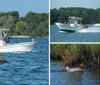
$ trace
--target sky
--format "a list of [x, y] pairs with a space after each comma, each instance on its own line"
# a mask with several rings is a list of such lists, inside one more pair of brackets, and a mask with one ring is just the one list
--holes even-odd
[[49, 2], [48, 0], [0, 0], [0, 12], [4, 12], [13, 11], [18, 11], [20, 16], [24, 16], [30, 11], [40, 13], [44, 13], [42, 12], [48, 13], [49, 9], [48, 11], [49, 7], [49, 4], [48, 6]]
[[97, 9], [95, 8], [100, 8], [100, 0], [51, 0], [51, 4], [50, 7], [51, 9], [55, 8], [59, 9], [57, 8], [64, 7], [81, 7], [90, 8]]

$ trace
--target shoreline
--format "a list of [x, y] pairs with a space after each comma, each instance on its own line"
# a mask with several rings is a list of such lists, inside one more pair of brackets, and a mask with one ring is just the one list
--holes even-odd
[[30, 38], [30, 36], [23, 36], [17, 35], [15, 36], [11, 36], [9, 37], [16, 38]]
[[[87, 26], [93, 26], [95, 24], [84, 24]], [[53, 25], [49, 25], [52, 26], [56, 26], [54, 23]]]
[[9, 36], [12, 38], [49, 38], [47, 37], [34, 37], [21, 35], [17, 35], [15, 36]]

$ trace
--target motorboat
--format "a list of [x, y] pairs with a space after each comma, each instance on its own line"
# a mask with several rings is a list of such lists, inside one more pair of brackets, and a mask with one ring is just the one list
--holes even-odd
[[84, 71], [79, 67], [77, 67], [69, 68], [67, 65], [65, 69], [70, 72], [80, 71]]
[[83, 18], [77, 17], [68, 17], [69, 20], [67, 24], [65, 23], [61, 23], [57, 22], [55, 23], [61, 31], [72, 32], [76, 32], [82, 30], [82, 28], [86, 27], [83, 25], [81, 25], [82, 19]]
[[4, 28], [0, 29], [0, 53], [14, 52], [28, 52], [32, 51], [33, 47], [36, 43], [37, 42], [33, 39], [31, 40], [33, 41], [20, 43], [12, 44], [11, 43], [5, 44], [5, 41], [3, 39], [3, 32], [9, 30], [7, 29]]

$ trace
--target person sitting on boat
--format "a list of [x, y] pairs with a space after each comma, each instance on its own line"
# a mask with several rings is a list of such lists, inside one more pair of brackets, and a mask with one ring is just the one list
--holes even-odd
[[4, 43], [4, 45], [6, 45], [10, 44], [10, 37], [6, 34], [5, 33], [3, 37]]

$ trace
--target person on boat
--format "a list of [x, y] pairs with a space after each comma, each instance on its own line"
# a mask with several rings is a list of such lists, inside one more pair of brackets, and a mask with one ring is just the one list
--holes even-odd
[[6, 34], [5, 33], [3, 37], [4, 43], [4, 45], [6, 45], [10, 44], [10, 37]]
[[81, 28], [85, 28], [85, 24], [84, 26], [82, 23]]

